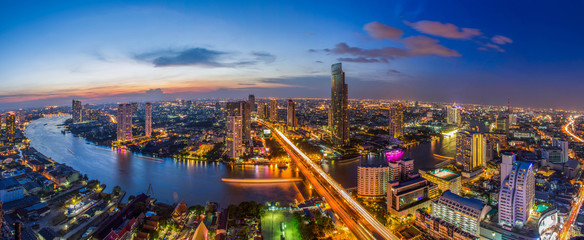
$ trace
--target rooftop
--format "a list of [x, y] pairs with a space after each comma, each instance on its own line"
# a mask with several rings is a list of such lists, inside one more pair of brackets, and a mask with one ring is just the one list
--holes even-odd
[[481, 211], [485, 204], [484, 204], [480, 201], [481, 200], [462, 197], [449, 191], [445, 191], [442, 195], [441, 198], [445, 199], [449, 201], [456, 202], [467, 207]]
[[6, 178], [8, 179], [4, 179], [0, 180], [0, 189], [7, 189], [12, 188], [18, 186], [20, 186], [19, 182], [13, 178]]
[[460, 174], [454, 172], [447, 169], [440, 168], [438, 169], [431, 170], [426, 172], [431, 175], [439, 178], [445, 180], [451, 180], [461, 176]]

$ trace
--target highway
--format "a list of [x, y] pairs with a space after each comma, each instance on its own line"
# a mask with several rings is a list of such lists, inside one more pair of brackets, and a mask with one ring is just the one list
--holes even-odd
[[324, 197], [333, 210], [358, 239], [400, 239], [384, 226], [374, 217], [358, 203], [335, 181], [316, 164], [280, 131], [276, 129], [269, 123], [259, 120], [259, 123], [269, 128], [277, 140], [290, 155], [304, 175], [309, 181], [320, 196]]
[[[571, 211], [569, 216], [564, 226], [559, 234], [559, 240], [565, 240], [570, 239], [571, 232], [570, 230], [576, 219], [579, 211], [584, 201], [584, 186], [580, 186], [579, 195], [577, 200], [574, 204]], [[570, 119], [570, 121], [563, 127], [563, 131], [568, 135], [572, 137], [579, 142], [584, 142], [584, 139], [581, 138], [574, 134], [571, 130], [575, 120], [578, 116]]]

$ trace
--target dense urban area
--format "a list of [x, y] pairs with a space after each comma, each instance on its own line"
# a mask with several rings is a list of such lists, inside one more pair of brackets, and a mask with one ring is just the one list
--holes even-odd
[[[1, 239], [315, 239], [568, 239], [584, 235], [584, 212], [580, 211], [584, 196], [581, 173], [584, 154], [584, 119], [581, 112], [547, 109], [513, 107], [509, 99], [501, 99], [502, 106], [390, 100], [348, 99], [349, 90], [341, 64], [333, 64], [331, 70], [331, 99], [281, 99], [250, 95], [248, 99], [180, 99], [169, 101], [110, 104], [84, 104], [79, 100], [73, 100], [71, 105], [16, 110], [2, 114], [0, 136], [1, 177], [0, 181]], [[32, 146], [25, 133], [28, 125], [40, 119], [64, 117], [60, 132], [47, 134], [73, 135], [108, 151], [126, 151], [160, 161], [211, 163], [235, 169], [251, 166], [278, 171], [292, 169], [299, 174], [288, 177], [215, 179], [230, 184], [270, 184], [287, 182], [310, 189], [314, 194], [299, 197], [293, 201], [243, 201], [237, 204], [221, 205], [222, 199], [209, 199], [205, 202], [194, 202], [189, 199], [177, 199], [173, 202], [159, 200], [151, 186], [141, 191], [103, 184], [104, 179], [90, 179], [85, 172], [57, 161]], [[356, 186], [344, 188], [323, 166], [357, 162], [354, 169]], [[411, 158], [409, 153], [422, 144], [433, 146], [445, 141], [453, 141], [456, 150], [448, 154], [431, 153], [431, 160]], [[420, 165], [420, 161], [437, 163], [429, 167]], [[75, 161], [100, 161], [81, 158]]]

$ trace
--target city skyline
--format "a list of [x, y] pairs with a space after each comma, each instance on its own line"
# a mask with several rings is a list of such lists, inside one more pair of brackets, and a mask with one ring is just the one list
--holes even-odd
[[[0, 108], [5, 109], [49, 105], [66, 105], [73, 97], [89, 103], [168, 100], [177, 98], [244, 97], [251, 93], [267, 97], [326, 97], [328, 86], [328, 66], [341, 61], [348, 75], [347, 82], [351, 87], [349, 99], [395, 99], [503, 105], [507, 97], [511, 98], [514, 106], [545, 107], [581, 110], [577, 103], [584, 100], [577, 91], [581, 85], [578, 80], [583, 71], [579, 69], [582, 33], [571, 31], [569, 23], [582, 22], [578, 3], [565, 4], [527, 4], [498, 1], [478, 4], [393, 1], [355, 5], [341, 2], [333, 5], [315, 3], [275, 4], [264, 2], [249, 4], [237, 2], [219, 5], [207, 2], [189, 3], [185, 2], [153, 3], [130, 2], [122, 4], [103, 2], [40, 4], [30, 8], [19, 3], [4, 3], [0, 11], [0, 50], [6, 57], [0, 60]], [[352, 11], [341, 19], [339, 13]], [[483, 9], [498, 9], [497, 13]], [[515, 11], [519, 7], [528, 9]]]

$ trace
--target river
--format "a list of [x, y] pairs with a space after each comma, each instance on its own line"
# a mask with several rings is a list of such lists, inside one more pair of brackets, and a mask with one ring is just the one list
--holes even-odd
[[[258, 184], [254, 183], [224, 183], [221, 178], [286, 178], [301, 177], [294, 166], [284, 170], [269, 166], [235, 166], [219, 163], [210, 163], [203, 161], [178, 161], [171, 159], [161, 159], [138, 155], [127, 151], [98, 146], [69, 133], [62, 135], [63, 126], [59, 126], [68, 118], [66, 115], [47, 118], [42, 118], [31, 122], [24, 133], [31, 140], [30, 145], [57, 162], [64, 163], [85, 174], [91, 179], [96, 179], [105, 184], [110, 191], [114, 186], [119, 185], [130, 195], [135, 195], [146, 191], [151, 183], [155, 199], [168, 203], [174, 203], [184, 199], [188, 204], [203, 204], [209, 201], [219, 202], [223, 206], [230, 204], [236, 204], [242, 201], [277, 201], [285, 203], [312, 197], [312, 190], [302, 182]], [[451, 138], [431, 143], [422, 144], [406, 152], [407, 156], [415, 159], [416, 168], [426, 168], [431, 167], [440, 162], [432, 157], [434, 153], [450, 156], [454, 154], [454, 142]], [[359, 161], [346, 163], [337, 163], [325, 166], [325, 170], [344, 187], [351, 188], [356, 186], [356, 171]]]

